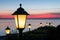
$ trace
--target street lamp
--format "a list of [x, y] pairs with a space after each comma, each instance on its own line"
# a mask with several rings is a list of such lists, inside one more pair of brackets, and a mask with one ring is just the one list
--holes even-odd
[[41, 21], [40, 26], [41, 28], [43, 25]]
[[50, 23], [46, 22], [46, 26], [49, 26], [49, 24]]
[[10, 28], [8, 27], [5, 29], [6, 35], [9, 35], [11, 32]]
[[31, 28], [31, 24], [28, 24], [29, 32]]
[[10, 28], [8, 26], [5, 30], [7, 38], [5, 39], [8, 40], [10, 39], [9, 36], [11, 32]]
[[24, 30], [26, 21], [27, 15], [30, 15], [22, 8], [22, 4], [20, 4], [20, 8], [16, 9], [18, 10], [16, 11], [11, 15], [14, 15], [15, 19], [16, 27], [19, 31], [19, 34], [20, 40], [22, 40], [22, 31]]

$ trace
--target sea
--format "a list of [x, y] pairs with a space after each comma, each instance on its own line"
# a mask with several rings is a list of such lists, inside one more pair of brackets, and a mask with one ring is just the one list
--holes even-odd
[[[25, 29], [22, 31], [25, 32], [29, 31], [28, 26], [28, 24], [31, 24], [31, 30], [32, 30], [36, 29], [40, 27], [40, 24], [41, 22], [44, 27], [48, 21], [48, 24], [50, 22], [53, 26], [57, 27], [60, 23], [60, 18], [52, 18], [54, 19], [51, 18], [49, 19], [27, 19], [26, 22]], [[6, 27], [9, 27], [11, 29], [11, 33], [18, 33], [18, 29], [17, 31], [15, 24], [15, 20], [13, 19], [7, 19], [3, 18], [5, 19], [0, 19], [0, 36], [2, 36], [6, 35], [5, 31]]]

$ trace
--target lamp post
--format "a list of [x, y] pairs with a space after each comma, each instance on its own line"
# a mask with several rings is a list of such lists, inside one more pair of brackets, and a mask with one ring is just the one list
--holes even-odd
[[10, 36], [11, 31], [9, 27], [8, 26], [5, 30], [7, 36], [7, 40], [9, 39], [9, 34]]
[[28, 24], [29, 32], [31, 28], [31, 24]]
[[15, 19], [16, 28], [19, 30], [19, 34], [20, 40], [22, 40], [22, 31], [24, 30], [26, 21], [27, 15], [30, 15], [22, 8], [22, 4], [20, 4], [20, 7], [16, 10], [18, 11], [16, 11], [11, 15], [14, 15]]

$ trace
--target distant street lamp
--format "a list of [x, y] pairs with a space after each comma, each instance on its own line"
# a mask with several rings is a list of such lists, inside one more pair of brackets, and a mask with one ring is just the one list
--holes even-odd
[[46, 26], [49, 26], [49, 24], [50, 23], [46, 22]]
[[6, 35], [9, 35], [11, 32], [10, 28], [8, 27], [5, 29]]
[[41, 21], [40, 26], [41, 28], [43, 25]]
[[11, 32], [10, 28], [8, 26], [5, 30], [7, 38], [6, 39], [6, 40], [10, 40], [9, 36]]
[[24, 30], [26, 21], [27, 15], [30, 15], [22, 8], [22, 4], [20, 4], [20, 8], [16, 9], [18, 10], [16, 11], [11, 15], [14, 15], [15, 19], [16, 27], [19, 31], [19, 34], [20, 40], [22, 40], [22, 31]]
[[31, 24], [28, 24], [29, 32], [31, 28]]

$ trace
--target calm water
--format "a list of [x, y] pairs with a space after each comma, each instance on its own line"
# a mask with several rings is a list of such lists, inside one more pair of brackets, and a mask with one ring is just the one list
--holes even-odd
[[[33, 30], [39, 27], [40, 26], [40, 22], [42, 22], [44, 26], [46, 23], [47, 22], [51, 22], [53, 26], [54, 24], [55, 27], [60, 24], [60, 19], [27, 19], [25, 28], [23, 32], [29, 31], [28, 30], [28, 24], [30, 23], [32, 26], [31, 30]], [[5, 35], [5, 29], [8, 25], [10, 27], [12, 32], [10, 33], [12, 33], [16, 32], [15, 28], [16, 30], [15, 23], [14, 19], [0, 19], [0, 36]]]

